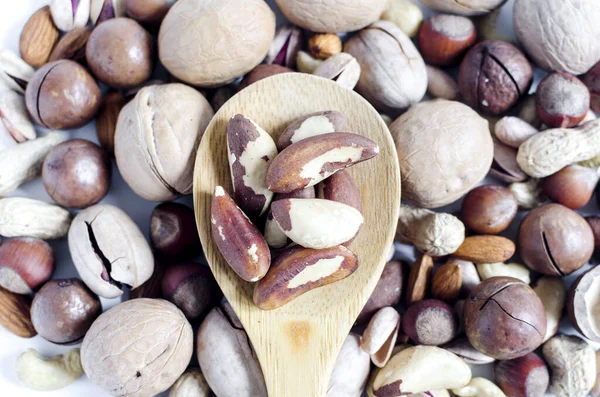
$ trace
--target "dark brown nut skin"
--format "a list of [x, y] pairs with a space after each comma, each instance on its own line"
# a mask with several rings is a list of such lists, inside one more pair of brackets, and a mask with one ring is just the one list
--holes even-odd
[[559, 204], [547, 204], [532, 210], [522, 221], [519, 231], [518, 243], [521, 256], [527, 266], [533, 270], [546, 275], [557, 276], [567, 275], [582, 267], [590, 258], [594, 249], [594, 235], [588, 223], [577, 213]]
[[109, 153], [111, 157], [114, 157], [114, 147], [116, 127], [117, 122], [120, 111], [126, 104], [126, 100], [123, 94], [117, 91], [109, 91], [103, 96], [99, 110], [96, 119], [96, 131], [100, 145]]
[[402, 295], [404, 280], [406, 279], [408, 267], [406, 263], [398, 261], [391, 261], [386, 264], [379, 280], [374, 290], [369, 299], [363, 308], [356, 321], [356, 325], [364, 325], [369, 322], [372, 316], [380, 309], [387, 306], [396, 306], [400, 301]]
[[438, 14], [425, 21], [419, 30], [417, 38], [420, 52], [424, 59], [427, 63], [439, 66], [447, 66], [456, 65], [468, 49], [476, 43], [477, 37], [475, 26], [471, 20], [467, 17], [444, 14]]
[[573, 327], [585, 337], [594, 342], [600, 342], [600, 333], [597, 328], [600, 323], [600, 318], [598, 320], [595, 305], [600, 297], [600, 293], [597, 288], [600, 281], [600, 267], [595, 266], [578, 277], [571, 286], [567, 298], [566, 307], [569, 318]]
[[342, 203], [350, 206], [356, 209], [362, 213], [362, 202], [360, 193], [351, 175], [345, 170], [340, 170], [323, 181], [317, 186], [317, 197]]
[[548, 388], [549, 382], [549, 374], [547, 366], [541, 358], [535, 353], [530, 353], [526, 355], [512, 360], [505, 360], [497, 361], [495, 365], [495, 380], [497, 384], [503, 391], [507, 397], [542, 397]]
[[214, 307], [219, 304], [223, 296], [221, 291], [209, 268], [200, 264], [194, 263], [185, 263], [173, 265], [168, 267], [162, 279], [162, 292], [164, 297], [176, 305], [185, 315], [190, 320], [194, 320], [204, 318], [207, 313]]
[[458, 327], [458, 319], [451, 306], [444, 302], [436, 299], [428, 299], [416, 302], [409, 306], [402, 318], [402, 328], [404, 333], [414, 342], [421, 345], [441, 345], [450, 342], [457, 335]]
[[36, 71], [27, 87], [25, 95], [27, 109], [35, 122], [47, 128], [56, 129], [69, 129], [83, 126], [95, 116], [99, 108], [101, 95], [99, 87], [92, 76], [79, 64], [70, 60], [60, 60], [45, 65]]
[[104, 83], [115, 88], [132, 88], [142, 83], [150, 77], [154, 68], [155, 58], [155, 43], [149, 33], [140, 25], [132, 19], [124, 18], [112, 18], [100, 24], [93, 30], [88, 42], [86, 50], [86, 58], [89, 66], [95, 76]]
[[290, 73], [294, 72], [293, 70], [283, 66], [275, 64], [262, 64], [257, 66], [247, 74], [241, 82], [238, 90], [241, 90], [246, 87], [268, 77], [284, 73]]
[[550, 199], [571, 209], [575, 210], [584, 207], [591, 199], [598, 181], [598, 173], [596, 169], [581, 166], [574, 164], [566, 167], [552, 175], [544, 179], [543, 186], [543, 193]]
[[463, 201], [461, 213], [461, 218], [467, 227], [476, 233], [481, 234], [497, 234], [507, 229], [510, 224], [516, 215], [518, 210], [518, 203], [513, 193], [508, 188], [498, 185], [486, 185], [474, 189], [468, 193]]
[[274, 201], [285, 199], [289, 199], [298, 198], [300, 199], [305, 198], [311, 199], [316, 197], [316, 194], [314, 186], [311, 186], [304, 189], [298, 190], [288, 193], [276, 193], [273, 198], [273, 202]]
[[51, 342], [59, 344], [67, 344], [78, 343], [84, 336], [94, 321], [102, 312], [102, 307], [99, 299], [80, 279], [50, 280], [36, 294], [33, 300], [31, 310], [32, 322], [39, 335]]
[[79, 62], [85, 60], [86, 45], [92, 30], [89, 26], [84, 26], [82, 27], [77, 27], [63, 35], [52, 51], [49, 61], [51, 62], [63, 59], [68, 59]]
[[62, 143], [53, 148], [45, 159], [42, 168], [42, 177], [45, 189], [54, 201], [65, 207], [72, 208], [84, 208], [97, 203], [108, 193], [111, 181], [111, 166], [109, 156], [101, 147], [90, 141], [78, 139], [74, 139]]
[[154, 270], [151, 277], [138, 287], [129, 291], [129, 299], [147, 298], [154, 299], [159, 299], [163, 298], [162, 291], [162, 280], [166, 271], [166, 266], [160, 259], [155, 256], [154, 261]]
[[564, 128], [575, 127], [581, 122], [588, 112], [590, 107], [590, 95], [589, 91], [582, 81], [575, 77], [567, 73], [561, 73], [555, 72], [544, 77], [537, 87], [535, 96], [537, 113], [542, 122], [551, 128]]
[[30, 318], [30, 312], [31, 300], [29, 296], [16, 294], [5, 289], [0, 286], [0, 326], [12, 333], [22, 338], [31, 338], [37, 335]]
[[586, 220], [590, 226], [591, 227], [594, 238], [594, 247], [597, 252], [600, 248], [600, 217], [596, 216], [589, 216], [591, 217], [586, 217]]
[[466, 103], [481, 113], [494, 116], [501, 115], [516, 105], [521, 96], [526, 95], [531, 84], [533, 75], [532, 67], [522, 52], [512, 44], [499, 40], [487, 40], [470, 49], [461, 63], [458, 77], [459, 89]]
[[536, 349], [542, 343], [546, 330], [546, 318], [543, 304], [531, 287], [517, 279], [509, 277], [493, 277], [484, 281], [474, 288], [466, 301], [464, 310], [466, 333], [469, 340], [476, 349], [487, 355], [500, 360], [507, 360], [520, 357]]
[[583, 77], [583, 82], [588, 88], [590, 92], [591, 98], [591, 108], [595, 113], [600, 113], [600, 61]]
[[19, 237], [4, 242], [0, 247], [0, 286], [14, 293], [21, 294], [30, 294], [48, 280], [50, 279], [55, 268], [54, 252], [51, 246], [46, 242], [37, 238], [25, 237]]
[[140, 22], [156, 25], [160, 23], [171, 7], [177, 0], [124, 0], [126, 13], [132, 18]]
[[200, 243], [193, 210], [185, 205], [173, 202], [166, 202], [159, 205], [153, 210], [150, 221], [150, 239], [152, 246], [157, 254], [168, 260], [189, 258], [199, 251]]

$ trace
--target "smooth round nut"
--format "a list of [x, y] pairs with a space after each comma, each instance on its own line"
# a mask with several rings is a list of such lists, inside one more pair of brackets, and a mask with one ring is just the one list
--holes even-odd
[[528, 285], [517, 279], [508, 277], [494, 277], [484, 281], [474, 288], [466, 301], [464, 312], [466, 333], [471, 344], [478, 350], [487, 355], [500, 360], [506, 360], [520, 357], [536, 349], [542, 343], [546, 330], [546, 316], [542, 302], [533, 290]]
[[92, 324], [102, 312], [102, 307], [99, 299], [80, 279], [66, 279], [49, 281], [36, 293], [31, 306], [31, 316], [32, 322], [38, 334], [48, 341], [59, 344], [71, 344], [80, 342]]
[[524, 218], [520, 226], [518, 243], [522, 259], [529, 268], [540, 273], [547, 275], [565, 276], [582, 267], [590, 258], [594, 249], [594, 238], [591, 228], [584, 218], [575, 212], [559, 204], [547, 204], [534, 209]]
[[598, 170], [573, 164], [566, 167], [543, 180], [543, 190], [545, 195], [552, 200], [569, 208], [575, 210], [584, 207], [591, 199], [599, 179], [599, 175]]
[[173, 304], [164, 300], [140, 298], [124, 302], [103, 313], [92, 325], [85, 337], [81, 349], [81, 362], [85, 372], [89, 379], [104, 390], [116, 396], [140, 397], [158, 394], [167, 389], [175, 382], [188, 366], [193, 352], [193, 329], [181, 311]]
[[172, 202], [165, 202], [157, 206], [153, 211], [150, 220], [150, 239], [155, 252], [168, 259], [187, 258], [191, 256], [199, 250], [200, 244], [194, 213], [192, 209], [183, 204]]
[[402, 328], [405, 335], [406, 335], [417, 344], [422, 345], [441, 345], [449, 342], [456, 336], [458, 328], [458, 319], [451, 306], [441, 300], [433, 299], [429, 299], [416, 302], [409, 306], [402, 318]]
[[526, 95], [532, 82], [533, 72], [532, 68], [524, 54], [515, 45], [499, 40], [487, 40], [476, 45], [466, 54], [460, 66], [458, 78], [459, 90], [466, 103], [481, 113], [492, 116], [501, 115], [516, 105], [521, 96]]
[[263, 0], [223, 0], [219, 1], [191, 0], [179, 0], [171, 9], [162, 22], [158, 42], [160, 60], [169, 72], [178, 79], [195, 86], [210, 87], [226, 84], [249, 72], [265, 58], [275, 34], [275, 14]]
[[[488, 172], [493, 160], [493, 144], [488, 126], [488, 122], [467, 106], [458, 102], [443, 100], [435, 100], [421, 103], [413, 106], [390, 126], [390, 131], [395, 142], [401, 169], [404, 199], [418, 206], [428, 208], [440, 207], [453, 202], [461, 197], [484, 178]], [[458, 118], [462, 123], [455, 123]]]
[[42, 179], [46, 190], [52, 199], [62, 206], [70, 208], [84, 208], [97, 203], [108, 194], [111, 181], [111, 166], [109, 156], [101, 147], [90, 141], [79, 139], [74, 139], [62, 143], [54, 147], [46, 157], [42, 167]]
[[154, 41], [148, 32], [134, 20], [127, 18], [111, 18], [98, 25], [92, 32], [88, 40], [86, 51], [87, 62], [94, 75], [102, 82], [112, 87], [125, 89], [134, 87], [149, 79], [154, 68]]
[[96, 114], [100, 105], [101, 92], [93, 77], [79, 64], [70, 60], [60, 60], [45, 65], [35, 72], [27, 87], [25, 96], [27, 108], [34, 121], [44, 127], [54, 129], [68, 129], [80, 127], [90, 121]]
[[474, 189], [466, 195], [463, 201], [461, 212], [461, 218], [467, 227], [476, 233], [481, 234], [497, 234], [506, 230], [516, 215], [518, 210], [518, 203], [513, 193], [509, 189], [499, 185], [485, 185]]
[[457, 64], [468, 49], [475, 44], [477, 37], [475, 26], [469, 18], [459, 16], [443, 14], [439, 14], [432, 17], [424, 22], [419, 31], [418, 36], [418, 41], [420, 52], [424, 59], [427, 63], [439, 66], [449, 66]]
[[125, 10], [128, 15], [139, 22], [155, 25], [159, 24], [163, 19], [172, 6], [178, 0], [121, 0], [125, 2]]
[[55, 268], [54, 252], [51, 246], [46, 242], [37, 238], [25, 237], [20, 237], [5, 241], [0, 246], [0, 286], [16, 294], [30, 294], [48, 280], [50, 279]]
[[581, 122], [588, 112], [590, 107], [590, 94], [588, 89], [578, 78], [566, 73], [552, 73], [543, 78], [537, 88], [535, 96], [537, 113], [542, 122], [546, 124], [549, 128], [562, 128], [575, 127]]

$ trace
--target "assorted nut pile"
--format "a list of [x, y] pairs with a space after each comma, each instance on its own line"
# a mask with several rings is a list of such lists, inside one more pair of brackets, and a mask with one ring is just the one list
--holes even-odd
[[[357, 91], [383, 115], [397, 150], [402, 179], [402, 200], [395, 240], [406, 248], [388, 264], [343, 345], [330, 378], [327, 397], [464, 396], [600, 396], [600, 356], [589, 342], [600, 343], [600, 268], [588, 265], [600, 246], [600, 215], [582, 216], [598, 188], [600, 158], [600, 40], [600, 2], [588, 0], [515, 0], [513, 13], [516, 42], [496, 32], [496, 22], [505, 0], [419, 0], [438, 13], [425, 20], [416, 0], [274, 1], [289, 23], [276, 26], [275, 13], [264, 0], [51, 0], [26, 21], [18, 41], [20, 54], [0, 49], [0, 292], [0, 325], [19, 338], [39, 336], [57, 345], [82, 345], [60, 356], [46, 358], [31, 349], [15, 358], [15, 377], [25, 386], [40, 391], [66, 388], [83, 374], [113, 396], [151, 396], [170, 389], [170, 396], [267, 397], [262, 368], [244, 329], [202, 258], [193, 209], [171, 200], [192, 194], [194, 163], [199, 143], [215, 112], [239, 91], [260, 80], [280, 73], [307, 73]], [[345, 114], [326, 109], [293, 121], [275, 138], [245, 115], [235, 115], [226, 130], [232, 190], [217, 186], [212, 197], [211, 228], [215, 244], [236, 275], [254, 285], [253, 302], [262, 310], [275, 310], [308, 291], [348, 277], [357, 269], [360, 252], [352, 252], [352, 241], [366, 224], [362, 212], [361, 191], [345, 168], [378, 155], [378, 143], [348, 131]], [[149, 240], [126, 211], [103, 200], [111, 190], [114, 161], [119, 174], [140, 199], [159, 202], [150, 217]], [[66, 239], [78, 278], [52, 279], [63, 258], [55, 256], [52, 240]], [[16, 189], [39, 177], [48, 196], [44, 201], [17, 195]], [[80, 128], [94, 120], [99, 144], [53, 130]], [[474, 377], [470, 367], [494, 363], [492, 379]], [[104, 312], [101, 298], [130, 298]], [[534, 66], [549, 72], [534, 90]], [[560, 324], [570, 323], [578, 335], [561, 334]], [[480, 186], [486, 176], [496, 182]]]

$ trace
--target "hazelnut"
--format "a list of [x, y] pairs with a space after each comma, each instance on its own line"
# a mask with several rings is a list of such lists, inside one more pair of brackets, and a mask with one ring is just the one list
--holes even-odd
[[480, 112], [489, 115], [501, 115], [516, 105], [521, 95], [526, 95], [531, 84], [533, 75], [533, 70], [524, 54], [516, 47], [510, 43], [498, 40], [489, 40], [480, 43], [470, 49], [464, 58], [460, 66], [458, 80], [460, 93], [468, 104]]
[[508, 397], [539, 397], [543, 396], [547, 389], [549, 384], [549, 374], [547, 366], [541, 358], [535, 353], [528, 353], [527, 355], [510, 360], [505, 360], [497, 361], [494, 370], [495, 380], [498, 385]]
[[94, 75], [102, 82], [114, 88], [131, 88], [142, 83], [151, 76], [154, 66], [154, 42], [149, 33], [140, 25], [132, 19], [124, 18], [112, 18], [98, 25], [92, 32], [86, 48], [86, 56], [87, 62]]
[[377, 311], [382, 308], [388, 306], [396, 306], [401, 299], [404, 281], [406, 277], [407, 267], [406, 263], [398, 261], [391, 261], [386, 264], [379, 280], [369, 299], [363, 308], [356, 321], [356, 325], [361, 325], [366, 324]]
[[441, 345], [449, 342], [456, 336], [458, 328], [458, 319], [451, 306], [444, 302], [436, 299], [429, 299], [416, 302], [409, 306], [402, 318], [402, 328], [404, 333], [417, 344], [422, 345]]
[[71, 344], [80, 342], [94, 321], [102, 312], [102, 307], [98, 296], [88, 289], [80, 279], [55, 280], [48, 281], [36, 294], [33, 300], [31, 310], [32, 322], [38, 334], [48, 341], [59, 344]]
[[584, 118], [588, 112], [590, 107], [590, 92], [583, 82], [571, 75], [566, 73], [552, 73], [544, 77], [537, 88], [535, 96], [537, 113], [543, 123], [552, 128], [565, 128], [577, 126]]
[[25, 96], [27, 108], [34, 121], [44, 127], [54, 129], [69, 129], [83, 126], [95, 116], [100, 104], [100, 89], [91, 75], [79, 64], [70, 60], [60, 60], [45, 65], [36, 71], [27, 87]]
[[30, 294], [41, 285], [50, 279], [55, 267], [54, 258], [54, 253], [49, 244], [42, 240], [36, 238], [24, 237], [19, 237], [3, 242], [0, 246], [0, 286], [12, 292], [19, 294]]
[[125, 4], [125, 10], [128, 15], [139, 22], [157, 25], [161, 22], [171, 7], [178, 0], [122, 0]]
[[432, 17], [424, 22], [419, 31], [418, 36], [418, 41], [420, 52], [426, 62], [438, 66], [449, 66], [457, 64], [468, 49], [476, 42], [477, 36], [474, 24], [469, 18], [459, 16], [443, 14], [439, 14]]
[[594, 238], [591, 228], [584, 218], [575, 212], [559, 204], [547, 204], [534, 209], [524, 218], [520, 226], [518, 242], [521, 255], [526, 265], [533, 270], [546, 275], [555, 275], [562, 276], [570, 274], [585, 264], [590, 258], [594, 249]]
[[257, 66], [246, 75], [242, 81], [239, 86], [239, 91], [246, 87], [263, 79], [271, 76], [283, 73], [290, 73], [294, 71], [286, 67], [275, 64], [262, 64]]
[[107, 153], [94, 143], [86, 140], [74, 139], [62, 143], [54, 147], [45, 158], [42, 168], [42, 177], [45, 189], [54, 201], [65, 207], [72, 208], [84, 208], [97, 203], [107, 194], [110, 187], [111, 171], [111, 165]]
[[464, 312], [466, 331], [469, 340], [476, 349], [487, 355], [500, 360], [506, 360], [520, 357], [534, 350], [542, 343], [546, 330], [546, 317], [543, 305], [540, 299], [528, 285], [517, 279], [508, 277], [494, 277], [484, 281], [474, 288], [466, 301]]
[[583, 82], [587, 87], [590, 93], [591, 97], [591, 109], [595, 112], [600, 113], [600, 61], [583, 77]]
[[594, 342], [600, 342], [600, 318], [597, 314], [597, 304], [600, 300], [600, 267], [595, 266], [578, 277], [571, 286], [568, 294], [566, 307], [569, 318], [573, 326], [585, 337]]
[[591, 199], [599, 178], [598, 172], [596, 169], [575, 165], [569, 165], [556, 173], [546, 178], [543, 183], [543, 190], [548, 198], [573, 210], [584, 207]]
[[155, 252], [166, 258], [188, 258], [198, 252], [200, 247], [200, 243], [197, 230], [194, 213], [192, 209], [182, 204], [173, 202], [166, 202], [159, 205], [153, 210], [150, 221], [150, 239]]
[[186, 263], [169, 266], [166, 271], [162, 279], [162, 288], [163, 296], [177, 306], [185, 315], [190, 320], [202, 318], [215, 306], [221, 301], [222, 293], [211, 272], [206, 266], [194, 263]]
[[333, 55], [337, 54], [342, 52], [342, 42], [339, 36], [333, 33], [318, 33], [313, 35], [309, 38], [308, 45], [309, 49], [313, 56], [320, 59], [326, 59]]
[[513, 193], [505, 187], [498, 185], [487, 185], [476, 188], [469, 192], [463, 201], [461, 213], [461, 218], [467, 227], [476, 233], [481, 234], [497, 234], [506, 230], [516, 215], [518, 210], [518, 206], [517, 201]]

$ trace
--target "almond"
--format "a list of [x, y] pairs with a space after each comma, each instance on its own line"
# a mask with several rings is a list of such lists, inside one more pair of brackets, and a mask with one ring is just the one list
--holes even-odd
[[278, 193], [287, 193], [313, 186], [338, 171], [374, 157], [379, 153], [379, 147], [375, 142], [361, 135], [349, 133], [335, 132], [304, 139], [286, 148], [273, 160], [267, 172], [266, 180], [268, 189]]
[[20, 37], [20, 51], [23, 59], [33, 67], [38, 68], [48, 62], [50, 55], [59, 37], [59, 32], [52, 19], [49, 6], [45, 6], [32, 15], [25, 25]]
[[274, 219], [288, 237], [293, 241], [303, 247], [317, 249], [330, 248], [345, 243], [354, 237], [363, 223], [364, 219], [361, 213], [354, 208], [344, 204], [328, 200], [316, 199], [285, 199], [274, 202], [271, 206], [271, 211]]
[[302, 117], [291, 123], [280, 136], [278, 140], [278, 147], [281, 151], [292, 144], [313, 136], [329, 133], [343, 131], [346, 127], [346, 117], [340, 112], [330, 110], [310, 114]]
[[278, 153], [275, 143], [269, 134], [250, 119], [238, 114], [229, 121], [227, 128], [227, 137], [229, 161], [235, 200], [243, 212], [254, 219], [264, 214], [271, 202], [274, 193], [267, 188], [265, 179], [268, 167]]
[[355, 254], [343, 246], [338, 246], [327, 249], [317, 250], [300, 247], [294, 247], [285, 251], [275, 260], [266, 276], [257, 283], [254, 290], [253, 299], [256, 305], [263, 310], [271, 310], [282, 306], [301, 295], [313, 289], [344, 279], [353, 273], [358, 268], [358, 260]]
[[37, 334], [31, 321], [30, 311], [31, 301], [27, 296], [15, 294], [1, 287], [0, 288], [0, 325], [15, 335], [25, 338], [31, 338]]
[[430, 282], [432, 269], [433, 269], [433, 259], [428, 255], [424, 254], [415, 261], [411, 268], [407, 285], [406, 300], [406, 305], [408, 306], [413, 303], [424, 299], [426, 295]]
[[463, 243], [453, 255], [458, 258], [476, 263], [489, 263], [504, 262], [510, 258], [515, 253], [515, 244], [509, 239], [499, 236], [485, 236], [475, 236], [467, 237]]
[[259, 231], [221, 186], [217, 186], [214, 193], [211, 211], [211, 223], [212, 237], [225, 260], [242, 279], [253, 282], [261, 279], [268, 271], [271, 259], [268, 245]]
[[458, 263], [450, 262], [439, 267], [432, 278], [431, 291], [434, 298], [451, 303], [457, 300], [461, 291], [462, 285], [462, 270]]
[[84, 59], [86, 55], [85, 53], [87, 42], [91, 33], [91, 28], [86, 26], [82, 27], [77, 27], [67, 33], [62, 37], [60, 39], [56, 45], [50, 56], [49, 61], [54, 61], [64, 59], [68, 59], [76, 61], [80, 61]]
[[126, 103], [125, 97], [119, 91], [110, 91], [105, 94], [102, 100], [96, 119], [96, 131], [100, 144], [114, 157], [114, 142], [117, 120], [120, 112]]

